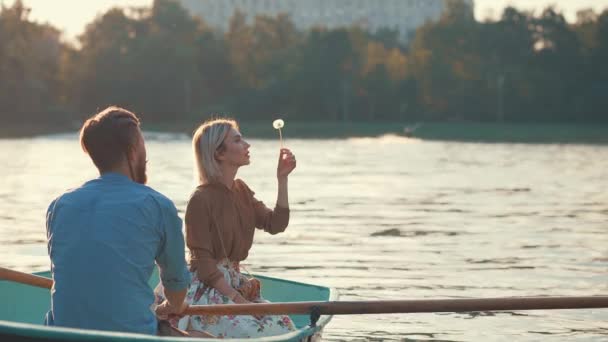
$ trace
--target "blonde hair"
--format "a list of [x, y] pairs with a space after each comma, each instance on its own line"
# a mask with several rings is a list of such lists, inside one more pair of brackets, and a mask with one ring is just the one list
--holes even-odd
[[193, 136], [192, 144], [194, 153], [197, 178], [200, 184], [205, 184], [214, 181], [219, 180], [222, 174], [217, 160], [215, 156], [216, 151], [223, 149], [223, 143], [231, 128], [233, 128], [238, 131], [239, 129], [237, 122], [231, 119], [221, 118], [207, 121], [198, 127]]

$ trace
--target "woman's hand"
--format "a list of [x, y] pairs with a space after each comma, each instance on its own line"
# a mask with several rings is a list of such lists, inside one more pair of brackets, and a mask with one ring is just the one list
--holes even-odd
[[[239, 293], [234, 297], [233, 302], [236, 304], [254, 304], [254, 302], [251, 302], [246, 299]], [[257, 320], [261, 320], [265, 317], [262, 315], [253, 315]]]
[[281, 148], [279, 158], [277, 169], [277, 176], [279, 179], [283, 178], [287, 178], [288, 175], [295, 169], [296, 165], [296, 160], [294, 154], [290, 150], [286, 148]]
[[251, 302], [250, 302], [243, 297], [240, 293], [236, 293], [238, 294], [234, 297], [233, 302], [236, 304], [251, 304]]

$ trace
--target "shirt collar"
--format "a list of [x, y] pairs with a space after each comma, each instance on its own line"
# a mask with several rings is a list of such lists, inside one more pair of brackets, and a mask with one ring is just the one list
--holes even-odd
[[107, 172], [100, 175], [99, 179], [103, 180], [118, 181], [127, 181], [131, 182], [132, 180], [128, 177], [120, 173], [114, 172]]

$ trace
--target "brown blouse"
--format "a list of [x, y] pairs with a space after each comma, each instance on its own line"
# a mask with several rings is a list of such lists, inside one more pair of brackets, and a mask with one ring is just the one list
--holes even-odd
[[[217, 268], [217, 262], [226, 257], [233, 261], [240, 261], [245, 260], [252, 245], [254, 234], [254, 228], [262, 229], [272, 234], [276, 234], [285, 230], [289, 221], [289, 209], [276, 206], [274, 210], [267, 208], [264, 203], [256, 199], [253, 192], [242, 180], [238, 179], [234, 181], [232, 189], [228, 189], [224, 184], [217, 182], [202, 185], [196, 188], [188, 203], [185, 217], [186, 235], [186, 243], [189, 250], [189, 262], [191, 271], [196, 271], [199, 279], [205, 283], [212, 286], [223, 275]], [[222, 247], [222, 241], [225, 248], [226, 256]]]

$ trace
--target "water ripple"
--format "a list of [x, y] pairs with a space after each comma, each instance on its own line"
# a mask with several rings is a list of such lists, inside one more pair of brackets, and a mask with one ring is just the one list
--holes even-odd
[[[608, 295], [606, 218], [608, 214], [607, 146], [573, 146], [447, 143], [418, 141], [387, 136], [379, 138], [332, 140], [286, 140], [299, 159], [298, 167], [290, 178], [291, 224], [285, 233], [272, 236], [258, 232], [246, 263], [252, 272], [338, 288], [344, 300], [452, 298], [547, 295]], [[0, 156], [8, 166], [0, 171], [0, 237], [2, 266], [27, 271], [48, 269], [44, 217], [49, 202], [63, 191], [97, 175], [80, 148], [76, 134], [36, 138], [0, 141]], [[608, 310], [545, 311], [442, 314], [336, 316], [323, 335], [327, 341], [469, 341], [608, 340]], [[151, 186], [173, 199], [181, 216], [193, 187], [191, 147], [186, 135], [146, 133]], [[270, 205], [276, 198], [276, 141], [250, 140], [253, 163], [239, 171], [239, 177], [246, 180], [259, 199]]]

